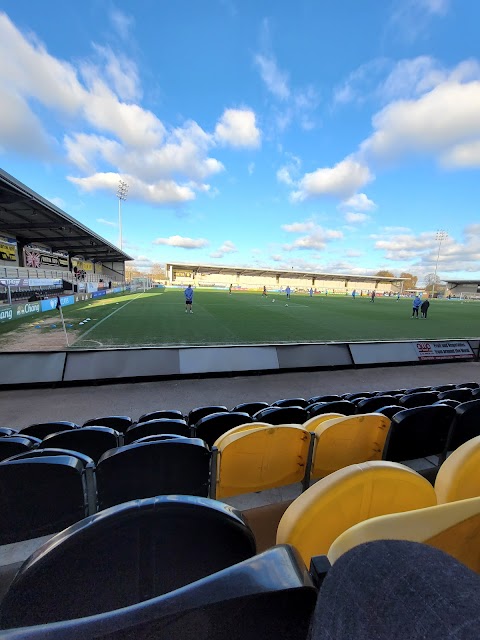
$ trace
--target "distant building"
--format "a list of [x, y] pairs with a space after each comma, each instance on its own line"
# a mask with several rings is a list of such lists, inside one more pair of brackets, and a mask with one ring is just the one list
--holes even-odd
[[446, 296], [450, 295], [457, 297], [480, 297], [480, 278], [472, 280], [446, 280]]

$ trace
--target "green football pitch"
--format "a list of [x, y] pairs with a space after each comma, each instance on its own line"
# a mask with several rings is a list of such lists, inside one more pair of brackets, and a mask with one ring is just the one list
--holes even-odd
[[[183, 290], [179, 289], [162, 292], [155, 290], [92, 300], [63, 309], [68, 328], [70, 344], [74, 348], [89, 348], [143, 346], [249, 344], [414, 339], [470, 338], [479, 336], [480, 303], [454, 300], [432, 300], [427, 320], [411, 318], [412, 299], [379, 298], [373, 304], [368, 297], [334, 296], [317, 295], [311, 298], [307, 295], [295, 294], [288, 303], [284, 294], [269, 294], [266, 299], [258, 293], [197, 290], [194, 297], [193, 314], [185, 313]], [[58, 312], [54, 311], [21, 320], [0, 324], [0, 349], [15, 341], [20, 343], [26, 338], [33, 351], [37, 340], [41, 349], [42, 339], [54, 333], [61, 339], [61, 326]]]

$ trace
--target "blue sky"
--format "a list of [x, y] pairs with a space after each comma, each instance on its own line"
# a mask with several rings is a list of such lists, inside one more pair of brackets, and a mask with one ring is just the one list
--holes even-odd
[[331, 3], [308, 0], [267, 2], [260, 0], [176, 0], [107, 1], [103, 0], [33, 2], [24, 0], [2, 0], [0, 19], [0, 166], [112, 242], [118, 243], [118, 207], [115, 193], [120, 177], [129, 184], [128, 200], [122, 205], [124, 248], [144, 268], [157, 261], [198, 262], [371, 274], [378, 270], [409, 271], [422, 277], [434, 270], [438, 247], [436, 230], [449, 232], [440, 249], [439, 276], [476, 277], [480, 274], [480, 52], [478, 46], [480, 3], [476, 0], [341, 0]]

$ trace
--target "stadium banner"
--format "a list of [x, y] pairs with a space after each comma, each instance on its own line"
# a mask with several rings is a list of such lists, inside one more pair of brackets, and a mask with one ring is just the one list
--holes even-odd
[[86, 289], [88, 293], [92, 293], [97, 291], [98, 289], [98, 283], [96, 282], [87, 282], [86, 285]]
[[17, 243], [15, 239], [0, 235], [0, 260], [10, 262], [17, 262]]
[[14, 311], [12, 306], [0, 306], [0, 323], [6, 322], [12, 320], [14, 317]]
[[0, 278], [0, 285], [5, 287], [9, 286], [14, 287], [24, 287], [28, 286], [28, 279], [26, 278]]
[[457, 359], [455, 358], [463, 359], [474, 358], [473, 352], [468, 342], [466, 341], [453, 341], [431, 342], [416, 342], [416, 349], [419, 360]]
[[27, 315], [35, 314], [36, 313], [40, 313], [41, 309], [40, 302], [27, 302], [20, 304], [12, 307], [14, 314], [14, 319], [22, 318]]
[[106, 290], [101, 290], [99, 291], [94, 291], [92, 294], [92, 298], [97, 298], [103, 296], [105, 296], [107, 292]]
[[[40, 303], [42, 312], [50, 311], [55, 309], [57, 304], [57, 299], [58, 298], [54, 297], [49, 299], [40, 301]], [[66, 296], [60, 296], [61, 305], [62, 307], [71, 305], [75, 303], [75, 296], [71, 295]]]
[[61, 269], [69, 269], [69, 263], [68, 256], [61, 253], [52, 252], [46, 249], [32, 246], [24, 247], [23, 254], [24, 252], [24, 266], [30, 268], [50, 268], [55, 267]]
[[[55, 286], [62, 285], [62, 279], [35, 278], [31, 279], [28, 279], [27, 283], [29, 287], [36, 286]], [[27, 286], [26, 284], [21, 286]]]
[[74, 271], [76, 266], [77, 270], [89, 272], [94, 272], [94, 263], [92, 262], [76, 258], [72, 258], [71, 260], [72, 266], [72, 268]]

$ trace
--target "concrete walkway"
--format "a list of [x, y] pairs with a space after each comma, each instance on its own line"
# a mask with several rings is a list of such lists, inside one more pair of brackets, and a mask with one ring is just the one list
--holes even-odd
[[480, 363], [469, 362], [414, 366], [382, 367], [361, 369], [273, 374], [269, 375], [162, 381], [50, 389], [50, 388], [0, 391], [0, 425], [21, 428], [33, 423], [55, 420], [70, 420], [81, 424], [90, 418], [106, 415], [127, 415], [137, 420], [141, 414], [158, 409], [178, 409], [185, 413], [195, 407], [211, 404], [225, 405], [230, 409], [238, 403], [248, 401], [264, 401], [269, 402], [288, 397], [309, 397], [320, 394], [408, 388], [418, 386], [468, 382], [480, 382]]

